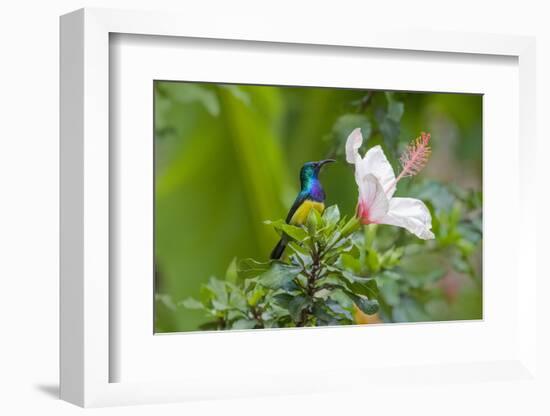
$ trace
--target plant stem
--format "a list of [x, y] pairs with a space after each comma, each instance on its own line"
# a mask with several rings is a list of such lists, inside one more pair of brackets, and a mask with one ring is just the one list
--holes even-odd
[[261, 316], [262, 315], [262, 311], [258, 308], [256, 307], [252, 307], [251, 310], [252, 314], [254, 318], [258, 322], [259, 328], [264, 328], [265, 326], [264, 322]]
[[[316, 283], [322, 273], [322, 267], [321, 260], [324, 254], [323, 250], [315, 244], [310, 253], [312, 258], [312, 263], [310, 272], [305, 274], [307, 281], [306, 287], [304, 288], [305, 294], [307, 297], [312, 299], [316, 291]], [[305, 326], [309, 319], [313, 314], [312, 307], [312, 303], [308, 307], [304, 308], [301, 312], [299, 321], [295, 324], [299, 327]]]

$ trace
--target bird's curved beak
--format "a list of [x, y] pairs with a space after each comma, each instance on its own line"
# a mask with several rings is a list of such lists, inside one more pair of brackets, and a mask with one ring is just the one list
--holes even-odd
[[336, 162], [336, 160], [332, 159], [326, 159], [318, 162], [318, 167], [319, 171], [325, 164]]

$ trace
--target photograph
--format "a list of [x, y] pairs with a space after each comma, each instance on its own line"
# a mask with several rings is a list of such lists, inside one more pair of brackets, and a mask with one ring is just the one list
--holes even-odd
[[154, 134], [154, 333], [170, 333], [194, 331], [240, 330], [476, 320], [483, 320], [483, 183], [482, 94], [411, 91], [393, 91], [302, 86], [256, 85], [154, 80]]

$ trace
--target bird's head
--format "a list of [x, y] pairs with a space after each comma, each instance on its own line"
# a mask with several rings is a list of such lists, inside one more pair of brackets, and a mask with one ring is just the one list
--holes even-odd
[[312, 180], [317, 179], [320, 171], [324, 165], [330, 163], [335, 162], [335, 159], [326, 159], [320, 161], [312, 162], [308, 162], [303, 165], [300, 172], [300, 177], [302, 184], [304, 184]]

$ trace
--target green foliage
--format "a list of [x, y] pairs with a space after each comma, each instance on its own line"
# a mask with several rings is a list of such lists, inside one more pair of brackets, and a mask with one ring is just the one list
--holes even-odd
[[305, 226], [290, 225], [281, 220], [264, 222], [280, 234], [286, 234], [290, 239], [286, 260], [262, 263], [250, 259], [239, 262], [232, 260], [224, 281], [213, 278], [203, 287], [201, 300], [187, 299], [180, 305], [188, 309], [202, 309], [211, 321], [203, 325], [204, 329], [239, 329], [362, 324], [360, 314], [369, 315], [377, 314], [388, 322], [406, 322], [430, 320], [435, 312], [441, 320], [451, 311], [443, 300], [443, 293], [436, 285], [451, 270], [468, 275], [476, 282], [480, 281], [468, 258], [481, 240], [481, 229], [475, 228], [481, 223], [479, 194], [434, 192], [441, 185], [433, 182], [425, 182], [417, 186], [433, 210], [436, 240], [424, 242], [402, 230], [391, 227], [375, 225], [361, 226], [356, 218], [342, 219], [337, 205], [329, 206], [322, 215], [312, 209]]
[[287, 234], [292, 240], [288, 246], [288, 256], [286, 261], [274, 261], [257, 268], [258, 272], [251, 275], [249, 266], [244, 266], [242, 275], [237, 272], [236, 284], [226, 280], [211, 279], [203, 288], [202, 300], [188, 299], [181, 303], [187, 309], [202, 309], [212, 320], [206, 324], [206, 328], [229, 329], [238, 329], [328, 325], [353, 323], [354, 307], [370, 315], [378, 312], [378, 287], [374, 278], [353, 273], [346, 265], [346, 260], [356, 247], [353, 236], [360, 227], [356, 219], [341, 218], [338, 207], [334, 205], [326, 209], [322, 215], [312, 209], [305, 226], [293, 226], [281, 221], [267, 222], [278, 232]]
[[340, 116], [333, 125], [331, 133], [325, 138], [332, 143], [331, 156], [344, 157], [345, 142], [350, 132], [357, 127], [361, 128], [362, 134], [367, 143], [369, 138], [371, 143], [382, 144], [386, 149], [390, 151], [390, 155], [397, 151], [398, 141], [400, 133], [400, 122], [404, 112], [404, 103], [396, 98], [396, 94], [392, 92], [379, 93], [369, 92], [352, 103], [353, 108], [353, 112], [348, 112]]

